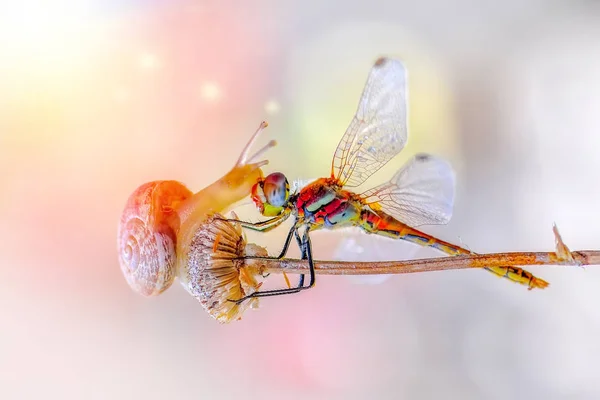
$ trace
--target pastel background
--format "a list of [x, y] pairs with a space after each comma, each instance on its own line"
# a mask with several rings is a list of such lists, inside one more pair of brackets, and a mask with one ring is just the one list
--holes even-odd
[[[479, 252], [553, 250], [552, 222], [556, 222], [571, 249], [600, 249], [600, 8], [597, 2], [580, 0], [437, 1], [198, 1], [4, 0], [0, 6], [0, 393], [2, 399], [376, 399], [596, 399], [600, 397], [600, 269], [533, 268], [534, 272], [551, 282], [549, 290], [532, 292], [480, 271], [454, 271], [393, 277], [377, 285], [358, 284], [346, 278], [320, 278], [316, 288], [300, 295], [263, 300], [261, 310], [248, 312], [242, 321], [221, 327], [177, 284], [156, 299], [134, 295], [121, 275], [116, 256], [116, 225], [127, 197], [139, 184], [156, 179], [178, 179], [197, 191], [229, 171], [248, 137], [263, 118], [271, 123], [258, 145], [275, 138], [280, 145], [268, 154], [267, 172], [281, 170], [291, 177], [317, 177], [328, 173], [332, 154], [354, 112], [371, 64], [380, 55], [402, 58], [409, 68], [410, 140], [404, 152], [370, 182], [379, 184], [415, 152], [427, 151], [449, 159], [456, 168], [458, 180], [455, 214], [450, 225], [426, 230]], [[364, 258], [421, 257], [435, 254], [347, 233], [322, 232], [313, 236], [315, 256], [325, 259], [344, 255], [346, 235], [365, 247]], [[277, 252], [286, 229], [250, 238]], [[243, 217], [259, 219], [251, 207], [242, 207]]]

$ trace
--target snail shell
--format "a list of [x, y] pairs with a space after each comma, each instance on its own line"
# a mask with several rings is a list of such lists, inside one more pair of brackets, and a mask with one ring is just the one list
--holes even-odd
[[122, 271], [128, 283], [135, 292], [147, 296], [158, 295], [171, 286], [176, 274], [176, 253], [177, 235], [180, 223], [177, 207], [184, 200], [192, 196], [192, 192], [179, 182], [175, 181], [154, 181], [145, 184], [136, 189], [130, 196], [122, 213], [118, 231], [118, 248], [119, 260]]

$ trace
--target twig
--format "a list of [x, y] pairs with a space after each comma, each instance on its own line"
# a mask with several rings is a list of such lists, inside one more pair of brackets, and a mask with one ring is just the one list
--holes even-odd
[[[473, 268], [545, 265], [579, 266], [592, 265], [600, 265], [600, 251], [579, 251], [571, 252], [564, 243], [555, 225], [553, 229], [556, 242], [556, 252], [517, 252], [468, 255], [401, 261], [359, 262], [339, 261], [321, 261], [315, 260], [315, 267], [316, 273], [324, 275], [360, 275], [397, 274]], [[259, 259], [266, 272], [273, 273], [294, 273], [299, 274], [308, 272], [308, 264], [306, 260], [292, 259], [272, 260], [274, 259]]]
[[[582, 266], [589, 265], [600, 265], [600, 251], [576, 251], [570, 253], [574, 261], [566, 261], [555, 252], [519, 252], [456, 256], [400, 261], [361, 262], [339, 261], [321, 261], [315, 260], [315, 267], [316, 273], [324, 275], [351, 275], [400, 274], [473, 268], [520, 266], [545, 265]], [[260, 260], [268, 273], [307, 273], [308, 269], [307, 260], [291, 259], [273, 260], [269, 259]]]

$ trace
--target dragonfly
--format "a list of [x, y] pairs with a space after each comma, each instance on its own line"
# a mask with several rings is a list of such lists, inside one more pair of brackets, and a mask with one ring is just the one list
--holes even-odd
[[[275, 172], [259, 179], [252, 189], [251, 198], [261, 215], [272, 218], [257, 222], [228, 219], [256, 231], [267, 232], [280, 225], [290, 217], [295, 218], [280, 254], [272, 259], [282, 259], [286, 254], [294, 236], [304, 259], [309, 260], [309, 284], [304, 284], [304, 275], [300, 275], [298, 285], [281, 289], [258, 291], [234, 301], [238, 304], [250, 298], [296, 293], [315, 286], [315, 274], [310, 233], [319, 229], [336, 229], [357, 226], [367, 233], [410, 242], [438, 250], [448, 255], [476, 254], [467, 249], [439, 239], [415, 228], [422, 225], [442, 225], [450, 222], [454, 203], [455, 173], [447, 161], [429, 154], [417, 154], [401, 167], [389, 181], [360, 193], [353, 191], [402, 151], [408, 140], [407, 119], [407, 75], [405, 67], [401, 61], [389, 58], [379, 58], [372, 66], [362, 93], [356, 113], [334, 152], [330, 176], [317, 179], [291, 194], [288, 179], [282, 172]], [[526, 286], [530, 289], [547, 287], [548, 283], [520, 267], [485, 267], [488, 272]]]

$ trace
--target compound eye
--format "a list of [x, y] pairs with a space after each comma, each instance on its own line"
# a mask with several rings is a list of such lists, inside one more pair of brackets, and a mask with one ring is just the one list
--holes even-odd
[[278, 207], [283, 207], [287, 203], [289, 196], [289, 185], [287, 180], [285, 176], [281, 173], [273, 173], [264, 178], [263, 191], [265, 196], [268, 203], [273, 206]]
[[263, 185], [263, 180], [261, 180], [255, 184], [252, 188], [251, 192], [251, 196], [252, 200], [259, 211], [262, 213], [264, 212], [264, 208], [266, 201], [262, 187]]

